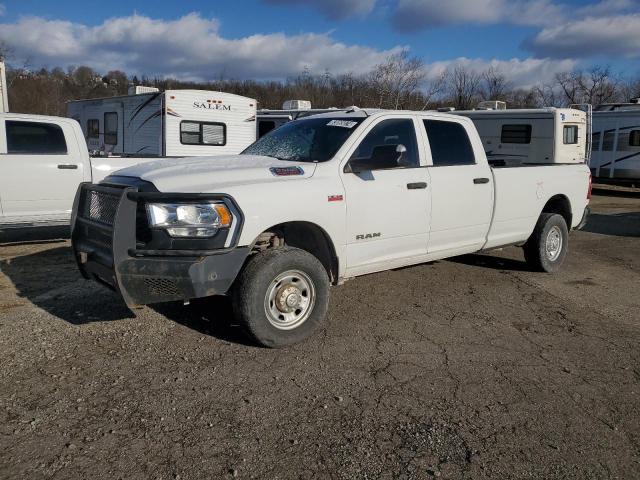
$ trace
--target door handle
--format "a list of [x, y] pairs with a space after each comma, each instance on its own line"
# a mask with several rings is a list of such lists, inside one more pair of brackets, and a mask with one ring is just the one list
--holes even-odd
[[59, 169], [78, 169], [78, 165], [76, 164], [60, 164], [56, 167]]
[[408, 183], [407, 186], [408, 189], [424, 189], [427, 187], [427, 183], [425, 182], [417, 182], [413, 183]]
[[473, 181], [474, 184], [484, 184], [489, 183], [490, 179], [488, 178], [475, 178]]

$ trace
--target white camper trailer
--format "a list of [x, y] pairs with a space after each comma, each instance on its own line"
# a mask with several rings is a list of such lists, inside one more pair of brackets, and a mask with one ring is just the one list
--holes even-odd
[[8, 100], [8, 96], [5, 65], [1, 60], [0, 62], [0, 113], [8, 113], [9, 111]]
[[494, 165], [541, 164], [555, 164], [586, 163], [588, 156], [588, 115], [584, 111], [566, 108], [542, 108], [530, 109], [453, 111], [452, 113], [468, 117], [473, 121], [481, 137], [489, 162]]
[[288, 100], [283, 103], [282, 109], [262, 109], [257, 112], [257, 122], [256, 129], [257, 137], [260, 138], [281, 125], [290, 121], [321, 113], [329, 113], [338, 109], [335, 107], [320, 109], [315, 109], [311, 108], [311, 102], [306, 100]]
[[633, 99], [630, 103], [612, 104], [605, 104], [595, 107], [593, 115], [593, 151], [590, 166], [594, 179], [600, 182], [615, 183], [628, 183], [640, 185], [640, 99]]
[[67, 115], [80, 123], [90, 151], [105, 155], [151, 157], [175, 157], [232, 154], [239, 153], [256, 140], [256, 100], [250, 98], [222, 92], [201, 90], [168, 90], [163, 92], [147, 87], [135, 87], [130, 95], [106, 98], [70, 101], [67, 106]]

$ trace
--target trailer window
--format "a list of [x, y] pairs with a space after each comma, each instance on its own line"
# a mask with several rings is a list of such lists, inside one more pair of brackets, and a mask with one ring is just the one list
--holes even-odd
[[61, 155], [67, 153], [67, 147], [63, 131], [59, 125], [37, 122], [11, 121], [5, 121], [7, 141], [7, 154], [40, 154]]
[[88, 138], [99, 138], [99, 120], [97, 119], [90, 119], [88, 120], [87, 121], [87, 132]]
[[104, 143], [107, 145], [117, 145], [118, 141], [118, 114], [115, 112], [108, 112], [104, 114]]
[[226, 124], [222, 123], [184, 121], [180, 125], [180, 139], [182, 144], [189, 145], [201, 145], [222, 146], [226, 145]]
[[578, 144], [578, 126], [572, 125], [565, 125], [563, 131], [563, 144]]
[[424, 120], [425, 127], [430, 144], [433, 166], [446, 166], [469, 165], [475, 164], [475, 157], [472, 146], [467, 133], [463, 125], [455, 122], [432, 120]]
[[600, 149], [600, 142], [601, 134], [600, 132], [596, 132], [592, 134], [592, 146], [593, 150], [595, 150], [599, 151]]
[[503, 125], [501, 133], [501, 143], [520, 144], [530, 144], [532, 133], [532, 125], [528, 124], [515, 124], [513, 125]]
[[640, 147], [640, 130], [632, 130], [629, 135], [629, 146], [636, 147]]

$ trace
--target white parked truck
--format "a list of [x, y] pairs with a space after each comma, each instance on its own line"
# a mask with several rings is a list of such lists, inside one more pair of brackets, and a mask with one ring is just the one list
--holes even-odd
[[90, 158], [80, 125], [75, 120], [67, 118], [11, 113], [0, 113], [0, 229], [69, 224], [74, 196], [79, 184], [90, 181], [97, 182], [112, 172], [145, 160], [123, 157], [102, 157]]
[[326, 318], [330, 286], [360, 275], [511, 245], [523, 246], [527, 262], [533, 269], [552, 272], [559, 268], [567, 253], [570, 229], [579, 227], [586, 215], [590, 192], [590, 173], [587, 164], [562, 164], [514, 167], [490, 167], [476, 129], [469, 118], [433, 112], [348, 110], [312, 116], [288, 123], [264, 136], [238, 156], [187, 159], [179, 165], [168, 161], [150, 162], [119, 171], [97, 184], [84, 184], [77, 190], [72, 223], [72, 246], [81, 274], [117, 290], [129, 306], [231, 294], [235, 318], [262, 345], [274, 347], [292, 344], [310, 335]]

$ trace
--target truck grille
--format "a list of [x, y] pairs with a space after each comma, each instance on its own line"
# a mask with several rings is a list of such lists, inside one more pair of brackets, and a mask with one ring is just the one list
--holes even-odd
[[113, 226], [118, 205], [120, 199], [119, 195], [116, 195], [99, 191], [90, 190], [86, 192], [86, 197], [84, 201], [83, 217], [106, 225]]

